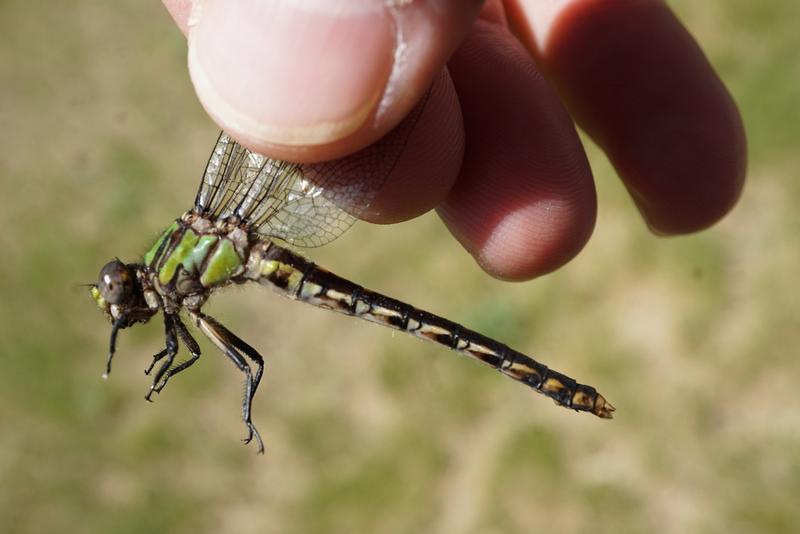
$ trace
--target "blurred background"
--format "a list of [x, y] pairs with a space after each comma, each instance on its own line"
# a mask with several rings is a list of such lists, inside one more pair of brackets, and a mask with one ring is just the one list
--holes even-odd
[[141, 371], [164, 342], [160, 320], [122, 333], [111, 380], [101, 381], [110, 327], [79, 283], [93, 282], [100, 267], [113, 256], [135, 261], [172, 218], [188, 208], [217, 130], [196, 101], [185, 68], [185, 42], [159, 2], [34, 2], [0, 1], [0, 531], [19, 533], [231, 532], [244, 533], [433, 532], [440, 533], [595, 532], [796, 532], [800, 525], [800, 299], [795, 285], [800, 266], [800, 182], [795, 175], [800, 164], [800, 4], [794, 0], [671, 2], [720, 72], [744, 112], [750, 147], [749, 181], [739, 207], [715, 228], [687, 238], [658, 239], [649, 234], [603, 155], [586, 141], [599, 189], [600, 216], [591, 242], [577, 259], [553, 275], [524, 284], [501, 283], [483, 274], [432, 214], [393, 228], [360, 224], [334, 244], [311, 253], [316, 261], [360, 283], [461, 322], [599, 388], [619, 410], [612, 422], [563, 410], [518, 384], [443, 349], [371, 325], [278, 298], [264, 288], [231, 289], [212, 301], [209, 310], [265, 355], [268, 369], [254, 405], [254, 419], [267, 445], [265, 457], [240, 443], [241, 373], [203, 340], [204, 358], [149, 404], [142, 399], [151, 381]]

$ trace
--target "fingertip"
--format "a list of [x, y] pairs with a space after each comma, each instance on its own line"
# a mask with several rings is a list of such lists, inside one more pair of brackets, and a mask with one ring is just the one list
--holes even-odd
[[462, 106], [466, 135], [466, 149], [463, 167], [457, 183], [438, 212], [450, 230], [483, 269], [496, 278], [508, 280], [525, 280], [553, 271], [573, 258], [584, 246], [592, 232], [596, 215], [596, 197], [589, 165], [571, 120], [529, 56], [503, 26], [480, 22], [451, 61], [450, 66]]
[[746, 137], [739, 112], [720, 81], [718, 95], [707, 100], [697, 112], [685, 115], [685, 121], [678, 120], [677, 131], [662, 134], [656, 155], [641, 147], [633, 147], [627, 159], [623, 150], [615, 163], [637, 207], [651, 230], [657, 235], [676, 235], [696, 232], [708, 228], [726, 216], [734, 207], [740, 198], [745, 182], [747, 163]]
[[509, 281], [524, 281], [553, 272], [568, 263], [584, 248], [593, 231], [596, 214], [596, 205], [590, 201], [566, 202], [556, 199], [549, 201], [543, 200], [536, 204], [525, 206], [505, 213], [491, 234], [473, 254], [476, 261], [486, 272], [496, 278]]
[[524, 30], [519, 33], [526, 44], [537, 56], [576, 120], [605, 151], [627, 188], [649, 227], [657, 234], [683, 234], [703, 229], [715, 223], [731, 210], [742, 192], [746, 169], [746, 144], [743, 124], [735, 103], [698, 44], [665, 3], [646, 0], [629, 0], [614, 3], [595, 0], [571, 0], [558, 3], [557, 8], [545, 9], [537, 3], [516, 1], [523, 9], [516, 12], [516, 25]]

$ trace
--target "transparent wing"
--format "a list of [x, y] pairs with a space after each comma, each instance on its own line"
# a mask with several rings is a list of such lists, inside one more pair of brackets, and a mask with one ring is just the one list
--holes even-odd
[[335, 239], [350, 227], [359, 215], [365, 211], [378, 193], [394, 167], [427, 101], [427, 94], [399, 126], [376, 143], [356, 154], [339, 159], [315, 164], [296, 164], [274, 159], [252, 152], [235, 142], [225, 132], [221, 133], [209, 160], [195, 200], [194, 211], [200, 215], [220, 218], [237, 217], [261, 235], [282, 240], [296, 246], [307, 247], [321, 246]]

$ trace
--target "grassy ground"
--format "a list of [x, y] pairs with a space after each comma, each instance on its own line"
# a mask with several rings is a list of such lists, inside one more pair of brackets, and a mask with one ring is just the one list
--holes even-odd
[[238, 443], [241, 376], [207, 344], [203, 360], [149, 405], [141, 399], [150, 383], [141, 370], [162, 341], [158, 323], [124, 332], [112, 380], [101, 381], [109, 327], [78, 284], [92, 281], [107, 258], [135, 259], [173, 216], [187, 207], [216, 131], [195, 100], [184, 69], [185, 44], [157, 2], [0, 2], [0, 347], [0, 532], [334, 533], [369, 532], [503, 533], [532, 532], [796, 532], [800, 521], [800, 398], [797, 394], [800, 303], [794, 283], [800, 266], [798, 152], [800, 77], [800, 6], [793, 0], [673, 3], [706, 48], [744, 110], [751, 149], [750, 181], [739, 208], [720, 225], [699, 235], [674, 240], [650, 237], [601, 154], [590, 148], [602, 205], [596, 233], [583, 255], [560, 272], [529, 284], [508, 285], [486, 278], [430, 215], [396, 228], [361, 225], [313, 257], [346, 276], [474, 327], [598, 386], [619, 409], [613, 423], [571, 414], [501, 377], [433, 346], [324, 312], [280, 300], [265, 290], [231, 291], [212, 303], [212, 311], [268, 356], [268, 370], [255, 404], [255, 419], [268, 446], [265, 458]]

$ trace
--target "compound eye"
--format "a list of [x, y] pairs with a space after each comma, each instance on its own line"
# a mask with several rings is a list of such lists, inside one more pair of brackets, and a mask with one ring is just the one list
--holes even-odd
[[130, 272], [126, 265], [118, 260], [113, 260], [105, 265], [100, 271], [98, 287], [103, 298], [110, 304], [121, 304], [129, 300], [133, 293], [134, 283]]

